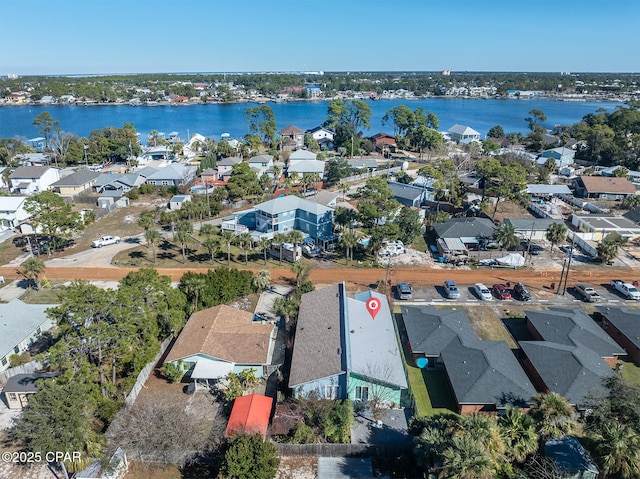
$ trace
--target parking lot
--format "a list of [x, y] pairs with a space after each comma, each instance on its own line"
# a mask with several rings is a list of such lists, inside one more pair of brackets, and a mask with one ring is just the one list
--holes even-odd
[[[531, 300], [525, 302], [514, 298], [507, 300], [499, 300], [492, 291], [492, 300], [486, 301], [480, 300], [474, 289], [474, 285], [458, 284], [459, 297], [454, 299], [448, 298], [445, 291], [444, 285], [432, 286], [412, 286], [411, 300], [400, 300], [395, 285], [393, 289], [395, 299], [403, 304], [409, 304], [413, 303], [420, 304], [463, 304], [467, 305], [489, 303], [499, 303], [534, 304], [539, 303], [543, 304], [564, 305], [572, 303], [585, 303], [575, 291], [571, 282], [564, 292], [564, 285], [559, 291], [556, 287], [552, 290], [550, 286], [540, 287], [527, 286], [527, 290], [531, 295]], [[640, 301], [627, 300], [607, 284], [590, 284], [601, 297], [601, 301], [593, 304], [640, 305]], [[505, 284], [511, 292], [514, 284]], [[485, 284], [491, 291], [493, 284]]]

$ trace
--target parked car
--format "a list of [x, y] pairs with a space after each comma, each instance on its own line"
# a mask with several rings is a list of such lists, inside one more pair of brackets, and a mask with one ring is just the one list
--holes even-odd
[[487, 301], [492, 300], [492, 296], [490, 291], [488, 287], [481, 283], [476, 283], [474, 286], [474, 292], [478, 297], [480, 299], [484, 301]]
[[577, 294], [580, 295], [585, 302], [597, 302], [602, 301], [602, 297], [596, 292], [594, 288], [587, 284], [577, 283], [579, 284], [575, 284], [574, 288]]
[[619, 279], [615, 279], [610, 282], [610, 286], [617, 291], [627, 299], [640, 300], [640, 292], [634, 285], [629, 283], [625, 283]]
[[410, 285], [404, 282], [398, 282], [396, 287], [398, 298], [401, 300], [408, 300], [412, 299], [412, 289]]
[[95, 248], [101, 248], [101, 247], [113, 244], [118, 244], [121, 240], [122, 239], [118, 236], [104, 236], [94, 241], [93, 241], [91, 246]]
[[444, 283], [444, 288], [446, 296], [451, 299], [455, 299], [460, 297], [460, 293], [454, 281], [452, 280], [446, 280]]
[[505, 284], [494, 284], [492, 289], [494, 294], [498, 299], [503, 300], [510, 300], [511, 298], [511, 293], [510, 291]]
[[530, 301], [532, 298], [532, 296], [528, 291], [523, 283], [519, 282], [514, 285], [513, 291], [513, 295], [518, 299], [522, 301]]

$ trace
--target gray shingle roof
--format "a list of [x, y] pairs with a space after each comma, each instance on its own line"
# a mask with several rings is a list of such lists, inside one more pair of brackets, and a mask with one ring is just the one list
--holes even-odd
[[30, 166], [20, 166], [13, 171], [9, 177], [9, 179], [21, 179], [25, 178], [29, 179], [36, 178], [40, 178], [50, 167]]
[[216, 161], [216, 165], [225, 166], [232, 166], [241, 162], [242, 162], [242, 159], [238, 157], [226, 157], [217, 162]]
[[289, 387], [294, 387], [315, 380], [343, 373], [341, 338], [340, 297], [343, 284], [331, 286], [307, 293], [302, 295], [296, 330], [295, 342], [292, 355], [289, 383]]
[[455, 338], [460, 338], [463, 344], [472, 344], [479, 341], [463, 310], [439, 310], [432, 306], [403, 306], [401, 310], [412, 352], [417, 353], [422, 353], [430, 357], [438, 357], [444, 348]]
[[25, 392], [36, 392], [38, 389], [35, 382], [40, 379], [47, 379], [58, 376], [57, 374], [49, 373], [41, 373], [39, 374], [17, 374], [8, 379], [3, 391], [4, 393], [12, 392], [16, 393]]
[[498, 408], [503, 408], [509, 405], [524, 407], [530, 404], [531, 398], [537, 393], [512, 352], [504, 341], [478, 341], [470, 345], [464, 345], [459, 338], [454, 338], [444, 349], [441, 354], [449, 380], [459, 404], [484, 405], [494, 405]]
[[7, 304], [0, 304], [0, 358], [1, 358], [12, 352], [13, 348], [45, 322], [47, 318], [45, 310], [55, 305], [27, 304], [17, 299], [15, 299]]
[[442, 223], [435, 224], [434, 228], [438, 237], [443, 238], [478, 237], [492, 237], [496, 228], [494, 224], [491, 220], [484, 218], [452, 218]]
[[81, 186], [91, 182], [98, 178], [100, 175], [100, 173], [89, 170], [79, 170], [55, 182], [50, 186], [55, 187], [70, 187]]
[[599, 358], [611, 357], [618, 355], [626, 355], [625, 351], [618, 345], [581, 309], [557, 308], [549, 308], [548, 310], [534, 311], [525, 311], [527, 318], [539, 333], [543, 340], [564, 345], [588, 348], [597, 354]]
[[520, 346], [548, 389], [567, 398], [571, 404], [582, 406], [589, 395], [606, 395], [606, 389], [603, 383], [604, 378], [614, 375], [613, 371], [596, 352], [584, 347], [554, 343], [546, 341], [521, 341]]
[[395, 182], [389, 182], [387, 183], [393, 194], [396, 198], [400, 198], [411, 201], [415, 201], [419, 199], [423, 196], [425, 192], [423, 188], [406, 184], [399, 183]]
[[291, 195], [275, 198], [274, 199], [255, 206], [256, 209], [272, 215], [276, 215], [284, 212], [298, 209], [312, 213], [318, 216], [326, 213], [332, 211], [332, 209], [320, 204], [301, 198]]
[[563, 220], [547, 218], [504, 218], [504, 223], [513, 225], [517, 231], [546, 231], [551, 224], [559, 223], [560, 224], [565, 225], [565, 222]]
[[640, 310], [633, 310], [623, 307], [599, 306], [596, 309], [634, 344], [638, 347], [640, 347]]

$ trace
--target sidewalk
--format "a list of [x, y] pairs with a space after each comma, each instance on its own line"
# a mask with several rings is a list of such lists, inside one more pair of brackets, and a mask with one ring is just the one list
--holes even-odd
[[1, 288], [0, 289], [0, 301], [8, 303], [14, 299], [21, 297], [26, 291], [26, 289], [18, 285], [23, 281], [19, 279], [15, 280]]

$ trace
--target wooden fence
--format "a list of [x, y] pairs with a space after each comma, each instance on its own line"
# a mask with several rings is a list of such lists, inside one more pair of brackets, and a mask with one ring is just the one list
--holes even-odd
[[148, 363], [139, 374], [136, 382], [131, 391], [125, 400], [126, 405], [132, 405], [135, 401], [144, 384], [153, 370], [156, 364], [160, 359], [164, 353], [171, 342], [172, 338], [167, 338], [162, 344], [160, 350], [153, 360]]
[[280, 456], [306, 456], [329, 457], [368, 456], [374, 457], [394, 455], [406, 450], [406, 445], [392, 445], [382, 446], [371, 444], [336, 444], [332, 443], [300, 444], [286, 444], [276, 443], [277, 451]]

